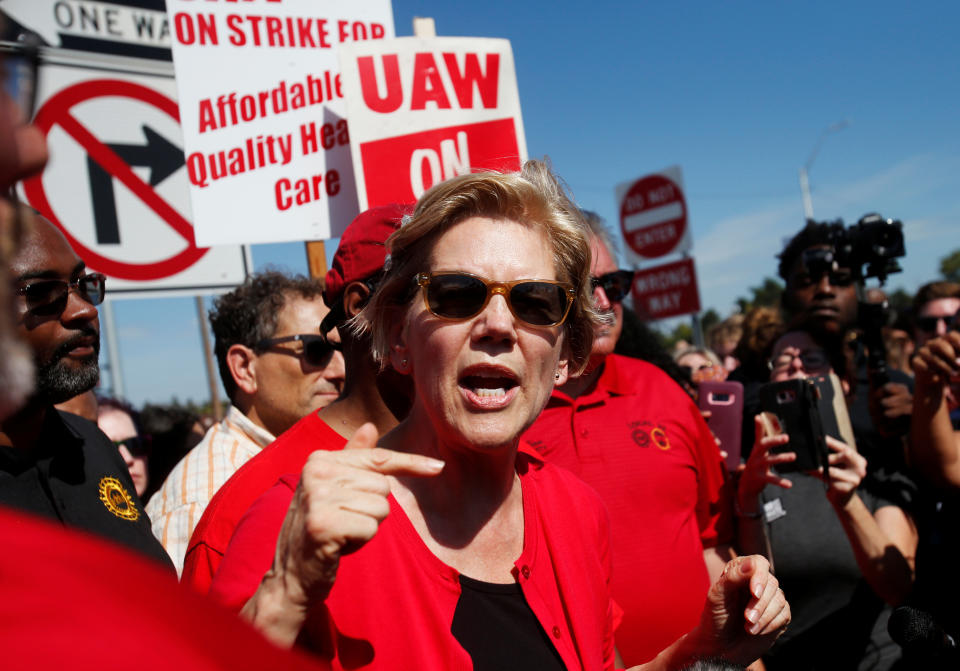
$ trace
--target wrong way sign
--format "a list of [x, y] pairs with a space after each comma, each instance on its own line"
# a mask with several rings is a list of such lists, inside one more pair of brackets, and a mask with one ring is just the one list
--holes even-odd
[[685, 258], [679, 261], [645, 269], [636, 272], [632, 289], [635, 311], [643, 320], [653, 320], [700, 312], [700, 303], [698, 286], [693, 258]]
[[41, 71], [41, 87], [35, 125], [45, 134], [51, 158], [43, 173], [26, 181], [22, 187], [25, 199], [58, 227], [88, 266], [109, 276], [112, 296], [140, 296], [161, 293], [200, 293], [231, 289], [242, 281], [252, 269], [247, 249], [237, 246], [210, 248], [197, 247], [194, 238], [174, 82], [169, 64], [152, 64], [148, 67], [125, 69], [87, 62], [81, 65], [69, 59], [45, 64]]

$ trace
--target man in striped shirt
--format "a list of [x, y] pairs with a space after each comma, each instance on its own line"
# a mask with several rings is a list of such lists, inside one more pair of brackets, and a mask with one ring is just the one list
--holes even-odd
[[335, 400], [342, 389], [344, 374], [343, 357], [320, 336], [319, 325], [328, 310], [322, 299], [322, 283], [302, 277], [290, 277], [274, 271], [255, 275], [237, 289], [216, 299], [210, 314], [220, 375], [232, 404], [223, 420], [208, 431], [201, 442], [174, 468], [146, 507], [154, 532], [171, 557], [180, 573], [189, 538], [212, 496], [235, 471], [299, 419]]

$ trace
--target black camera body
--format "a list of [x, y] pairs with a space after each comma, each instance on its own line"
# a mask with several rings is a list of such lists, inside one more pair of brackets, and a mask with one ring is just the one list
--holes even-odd
[[854, 225], [846, 228], [841, 219], [827, 223], [830, 229], [829, 247], [808, 249], [803, 252], [803, 265], [813, 278], [840, 268], [849, 268], [856, 279], [862, 281], [876, 276], [882, 285], [889, 275], [902, 271], [897, 259], [906, 255], [901, 220], [884, 219], [880, 214], [872, 213], [864, 216]]

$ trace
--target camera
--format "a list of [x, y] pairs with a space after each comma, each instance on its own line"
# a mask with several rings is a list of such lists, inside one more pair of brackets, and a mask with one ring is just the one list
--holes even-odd
[[[836, 273], [839, 268], [849, 268], [855, 280], [863, 281], [875, 277], [883, 284], [889, 275], [902, 271], [897, 259], [906, 255], [901, 220], [884, 219], [880, 214], [872, 213], [864, 216], [854, 225], [846, 228], [841, 219], [827, 223], [830, 229], [829, 248], [817, 248], [805, 250], [803, 254], [803, 265], [811, 277], [818, 277], [826, 273]], [[837, 278], [840, 284], [844, 278]]]

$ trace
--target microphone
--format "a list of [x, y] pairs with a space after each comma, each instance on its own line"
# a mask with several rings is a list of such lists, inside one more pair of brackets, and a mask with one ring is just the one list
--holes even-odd
[[893, 611], [888, 622], [888, 632], [893, 640], [900, 645], [906, 654], [930, 660], [943, 661], [960, 659], [956, 640], [941, 627], [930, 613], [907, 606], [901, 606]]

